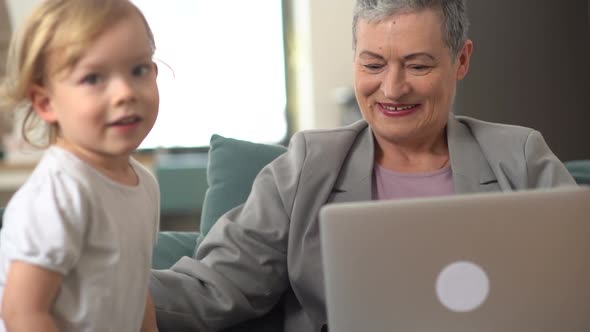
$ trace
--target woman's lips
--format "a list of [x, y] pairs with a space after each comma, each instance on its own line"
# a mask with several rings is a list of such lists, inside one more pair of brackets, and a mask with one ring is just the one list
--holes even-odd
[[419, 110], [421, 104], [390, 104], [376, 103], [378, 109], [385, 115], [391, 117], [398, 117], [410, 115]]

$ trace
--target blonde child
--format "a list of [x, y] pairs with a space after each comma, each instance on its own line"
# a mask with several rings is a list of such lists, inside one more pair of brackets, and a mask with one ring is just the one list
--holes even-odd
[[1, 330], [40, 331], [156, 331], [155, 314], [148, 288], [151, 259], [159, 224], [159, 189], [155, 178], [130, 156], [154, 126], [158, 111], [159, 98], [156, 80], [157, 68], [152, 59], [155, 43], [149, 26], [141, 12], [128, 0], [46, 0], [29, 17], [18, 39], [13, 40], [9, 57], [8, 76], [3, 88], [3, 100], [8, 100], [22, 112], [27, 112], [23, 135], [30, 140], [35, 119], [48, 127], [49, 146], [33, 173], [7, 205], [0, 237], [0, 270]]

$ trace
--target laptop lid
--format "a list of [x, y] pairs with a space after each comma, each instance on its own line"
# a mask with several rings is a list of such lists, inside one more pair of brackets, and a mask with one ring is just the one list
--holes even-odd
[[519, 332], [557, 331], [590, 332], [590, 188], [567, 187], [555, 189], [501, 193], [488, 193], [420, 199], [329, 204], [319, 212], [329, 330], [338, 332], [388, 331]]

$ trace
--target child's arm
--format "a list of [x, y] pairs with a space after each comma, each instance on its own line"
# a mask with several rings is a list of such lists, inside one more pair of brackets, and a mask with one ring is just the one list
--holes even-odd
[[144, 317], [142, 325], [141, 332], [157, 332], [158, 330], [156, 320], [156, 316], [155, 309], [152, 297], [150, 291], [148, 291], [145, 310]]
[[50, 312], [64, 277], [59, 273], [31, 264], [19, 261], [12, 261], [8, 274], [2, 302], [2, 317], [8, 331], [58, 331], [53, 318]]

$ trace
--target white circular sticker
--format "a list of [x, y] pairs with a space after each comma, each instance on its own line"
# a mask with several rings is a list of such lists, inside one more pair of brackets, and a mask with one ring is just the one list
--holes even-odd
[[489, 280], [487, 275], [482, 268], [473, 263], [465, 261], [460, 261], [449, 264], [441, 271], [436, 282], [436, 292], [440, 302], [451, 311], [460, 312], [468, 312], [477, 309], [486, 299], [489, 293]]

